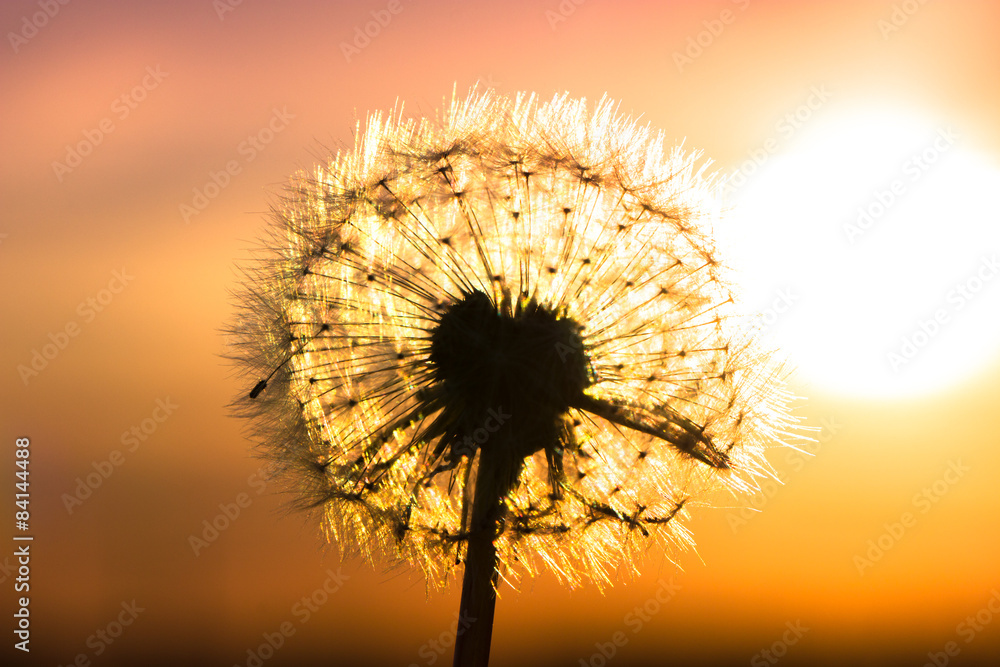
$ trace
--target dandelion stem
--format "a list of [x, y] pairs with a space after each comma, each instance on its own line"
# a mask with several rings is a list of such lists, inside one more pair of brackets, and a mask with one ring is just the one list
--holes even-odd
[[498, 580], [498, 561], [494, 540], [502, 528], [506, 507], [504, 499], [517, 479], [522, 463], [498, 454], [503, 448], [494, 446], [481, 449], [475, 489], [466, 558], [453, 665], [457, 667], [488, 667]]
[[[496, 550], [493, 544], [493, 531], [478, 531], [469, 538], [459, 616], [459, 631], [456, 638], [454, 667], [487, 667], [489, 660], [496, 595], [495, 589], [498, 579]], [[462, 622], [467, 623], [462, 631]]]

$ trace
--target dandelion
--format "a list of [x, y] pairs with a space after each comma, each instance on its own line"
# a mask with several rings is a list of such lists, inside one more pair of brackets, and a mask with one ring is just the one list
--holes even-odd
[[462, 610], [476, 623], [457, 640], [456, 664], [487, 664], [497, 583], [546, 569], [571, 586], [589, 580], [607, 586], [615, 575], [635, 573], [637, 557], [655, 541], [670, 555], [694, 546], [686, 526], [690, 509], [720, 491], [749, 493], [769, 471], [763, 449], [795, 431], [781, 381], [741, 315], [709, 231], [713, 216], [711, 181], [679, 147], [665, 152], [661, 136], [621, 115], [607, 98], [593, 107], [561, 94], [549, 102], [473, 91], [466, 99], [454, 99], [439, 120], [407, 120], [401, 111], [371, 115], [355, 149], [292, 181], [278, 209], [266, 257], [247, 271], [233, 333], [234, 357], [256, 387], [237, 404], [253, 421], [262, 448], [303, 506], [319, 508], [325, 537], [346, 551], [356, 546], [367, 558], [418, 565], [432, 586], [443, 585], [463, 567]]

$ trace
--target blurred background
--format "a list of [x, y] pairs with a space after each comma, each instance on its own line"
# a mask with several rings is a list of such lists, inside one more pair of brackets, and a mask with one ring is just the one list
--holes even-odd
[[[548, 575], [501, 590], [493, 642], [494, 665], [996, 665], [1000, 660], [1000, 378], [1000, 207], [999, 4], [990, 1], [802, 2], [767, 0], [640, 2], [611, 0], [295, 2], [232, 0], [127, 3], [11, 0], [0, 5], [0, 138], [0, 311], [3, 317], [0, 378], [4, 536], [31, 534], [30, 654], [14, 650], [18, 543], [0, 548], [5, 665], [449, 665], [460, 586], [428, 595], [415, 573], [380, 571], [322, 546], [314, 521], [286, 513], [226, 404], [244, 391], [221, 357], [238, 262], [246, 260], [288, 175], [353, 142], [358, 120], [402, 101], [410, 114], [433, 114], [456, 87], [461, 95], [477, 82], [509, 95], [521, 91], [612, 99], [677, 142], [711, 159], [730, 213], [717, 231], [769, 333], [787, 352], [798, 415], [818, 430], [810, 455], [775, 449], [771, 459], [784, 484], [769, 486], [740, 506], [697, 510], [691, 525], [699, 553], [647, 555], [638, 578], [607, 591], [563, 589]], [[15, 438], [30, 437], [30, 530], [15, 527]]]

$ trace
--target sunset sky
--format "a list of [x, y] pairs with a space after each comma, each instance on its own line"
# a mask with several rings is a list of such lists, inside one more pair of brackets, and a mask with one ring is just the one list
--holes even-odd
[[124, 3], [11, 0], [0, 5], [0, 146], [0, 292], [4, 494], [16, 494], [15, 439], [30, 437], [30, 531], [17, 531], [11, 498], [5, 535], [31, 534], [30, 655], [12, 649], [17, 544], [0, 550], [5, 665], [255, 665], [397, 665], [451, 664], [448, 632], [457, 614], [460, 586], [428, 594], [415, 571], [377, 569], [322, 544], [316, 520], [287, 512], [227, 404], [247, 390], [226, 363], [223, 330], [233, 313], [231, 294], [288, 176], [353, 143], [367, 113], [400, 105], [411, 115], [432, 115], [456, 91], [479, 87], [618, 100], [620, 109], [711, 160], [727, 210], [718, 240], [789, 368], [797, 415], [817, 430], [811, 455], [775, 448], [769, 458], [784, 483], [725, 508], [697, 508], [690, 523], [698, 553], [648, 553], [639, 577], [608, 590], [564, 589], [548, 574], [499, 591], [492, 665], [573, 665], [614, 665], [765, 665], [822, 665], [989, 665], [1000, 657], [1000, 270], [1000, 4], [983, 1], [818, 2], [765, 0], [643, 2], [630, 0], [290, 2], [235, 0]]

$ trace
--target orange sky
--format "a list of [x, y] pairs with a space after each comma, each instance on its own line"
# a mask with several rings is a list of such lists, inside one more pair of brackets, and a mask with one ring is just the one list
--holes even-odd
[[[500, 91], [613, 98], [676, 141], [703, 150], [725, 174], [735, 169], [820, 82], [836, 92], [836, 104], [886, 106], [918, 111], [962, 126], [967, 146], [1000, 160], [999, 5], [984, 1], [909, 3], [892, 32], [893, 2], [569, 2], [242, 2], [219, 16], [223, 0], [168, 3], [71, 2], [44, 18], [42, 3], [17, 1], [0, 6], [2, 122], [0, 245], [3, 437], [8, 444], [0, 469], [14, 494], [14, 439], [31, 437], [32, 651], [28, 658], [4, 645], [6, 664], [71, 664], [81, 653], [95, 665], [155, 663], [239, 665], [286, 621], [294, 631], [265, 665], [344, 664], [449, 664], [451, 652], [436, 653], [427, 643], [447, 630], [457, 610], [459, 586], [426, 599], [421, 580], [407, 572], [386, 574], [322, 548], [312, 521], [280, 512], [281, 498], [251, 477], [260, 467], [226, 405], [241, 390], [220, 356], [238, 263], [264, 228], [266, 210], [288, 176], [338, 146], [352, 145], [356, 119], [403, 99], [412, 113], [432, 113], [453, 90], [488, 81]], [[994, 351], [978, 373], [943, 392], [892, 401], [837, 394], [809, 380], [792, 377], [806, 423], [824, 428], [816, 455], [808, 459], [776, 451], [772, 461], [787, 483], [757, 502], [761, 514], [702, 508], [690, 524], [700, 553], [678, 555], [683, 573], [652, 551], [638, 580], [607, 591], [561, 589], [549, 575], [500, 592], [493, 646], [495, 665], [600, 664], [595, 652], [619, 630], [629, 638], [608, 664], [750, 664], [798, 621], [809, 630], [781, 658], [782, 664], [922, 664], [955, 641], [955, 665], [993, 664], [1000, 651], [1000, 496], [996, 491], [1000, 460], [1000, 363]], [[189, 539], [243, 493], [246, 508], [197, 556]], [[63, 498], [117, 450], [120, 464], [71, 513]], [[628, 616], [672, 576], [680, 590], [636, 632]], [[389, 6], [401, 9], [358, 54], [343, 52], [356, 30]], [[340, 588], [306, 620], [292, 610], [340, 568]], [[858, 560], [909, 511], [914, 522], [861, 574]], [[89, 637], [115, 621], [132, 600], [143, 610], [110, 645]], [[17, 370], [70, 326], [64, 345], [36, 376]], [[228, 182], [196, 213], [182, 211], [229, 164]], [[13, 577], [2, 570], [4, 610], [14, 609]], [[677, 59], [700, 35], [707, 46], [690, 62]], [[82, 144], [88, 154], [67, 170], [68, 148]], [[146, 425], [146, 440], [123, 442], [122, 433]], [[993, 619], [970, 636], [966, 616]]]

